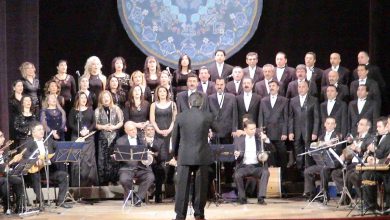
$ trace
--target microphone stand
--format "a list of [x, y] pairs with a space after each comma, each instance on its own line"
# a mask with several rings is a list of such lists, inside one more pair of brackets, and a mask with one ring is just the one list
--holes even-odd
[[[49, 208], [51, 206], [50, 195], [49, 188], [50, 190], [49, 177], [49, 161], [50, 163], [48, 156], [48, 146], [46, 145], [45, 144], [48, 139], [53, 135], [53, 131], [52, 130], [43, 142], [45, 149], [45, 158], [44, 162], [45, 172], [46, 179], [47, 197], [48, 204]], [[42, 208], [42, 196], [40, 196], [40, 204]]]

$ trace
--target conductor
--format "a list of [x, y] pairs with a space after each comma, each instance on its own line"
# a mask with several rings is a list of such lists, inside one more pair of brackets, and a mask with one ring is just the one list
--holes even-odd
[[195, 191], [195, 198], [193, 206], [194, 210], [194, 215], [196, 220], [201, 220], [205, 218], [204, 213], [204, 209], [207, 200], [208, 180], [208, 170], [209, 166], [212, 162], [212, 151], [208, 143], [208, 133], [212, 123], [212, 115], [199, 109], [203, 106], [203, 98], [202, 94], [198, 92], [193, 92], [189, 98], [189, 103], [190, 109], [182, 112], [178, 116], [173, 129], [172, 142], [174, 148], [174, 154], [177, 159], [178, 164], [177, 171], [177, 187], [175, 203], [176, 220], [186, 218], [188, 204], [191, 179], [191, 173], [194, 173]]

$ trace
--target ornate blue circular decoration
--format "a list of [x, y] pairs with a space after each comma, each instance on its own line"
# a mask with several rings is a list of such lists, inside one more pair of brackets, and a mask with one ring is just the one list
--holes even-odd
[[231, 56], [242, 48], [250, 39], [254, 34], [258, 26], [263, 6], [263, 0], [117, 0], [118, 4], [118, 9], [121, 20], [127, 33], [136, 46], [142, 50], [146, 55], [153, 55], [164, 65], [176, 68], [178, 60], [181, 54], [186, 53], [192, 58], [192, 67], [197, 69], [201, 66], [211, 64], [214, 60], [214, 53], [216, 49], [224, 49], [227, 54], [227, 58]]

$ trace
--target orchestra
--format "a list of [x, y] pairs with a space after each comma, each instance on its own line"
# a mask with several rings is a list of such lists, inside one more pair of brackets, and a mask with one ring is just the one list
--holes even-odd
[[[189, 187], [180, 181], [192, 172], [200, 172], [203, 177], [213, 170], [211, 156], [201, 152], [208, 158], [199, 158], [199, 152], [181, 153], [184, 144], [194, 140], [190, 133], [178, 138], [183, 121], [194, 127], [199, 119], [182, 117], [192, 110], [189, 101], [191, 94], [199, 94], [202, 101], [198, 111], [211, 116], [207, 138], [212, 145], [234, 144], [235, 163], [224, 163], [222, 183], [235, 188], [238, 203], [247, 204], [246, 182], [256, 179], [258, 204], [265, 205], [268, 181], [270, 174], [269, 167], [281, 167], [281, 182], [288, 180], [288, 170], [293, 169], [294, 175], [304, 182], [304, 195], [313, 200], [316, 194], [315, 180], [319, 175], [321, 182], [320, 191], [324, 192], [324, 200], [329, 200], [328, 183], [334, 181], [338, 192], [342, 193], [345, 180], [347, 190], [364, 202], [364, 210], [377, 210], [377, 187], [383, 183], [385, 203], [382, 208], [390, 212], [390, 176], [387, 164], [390, 159], [390, 118], [380, 117], [382, 102], [382, 81], [376, 81], [382, 76], [367, 60], [368, 54], [363, 51], [359, 53], [359, 64], [353, 73], [341, 65], [341, 55], [335, 52], [330, 55], [330, 67], [324, 71], [316, 66], [316, 54], [308, 51], [304, 58], [305, 64], [299, 64], [294, 68], [287, 66], [287, 54], [279, 51], [275, 57], [275, 65], [269, 64], [259, 67], [259, 53], [249, 52], [246, 56], [247, 67], [233, 66], [225, 62], [226, 51], [216, 49], [214, 63], [196, 70], [191, 67], [191, 57], [185, 53], [179, 58], [177, 69], [171, 74], [169, 68], [162, 70], [157, 57], [148, 56], [141, 70], [126, 70], [126, 60], [122, 57], [115, 57], [111, 63], [111, 74], [102, 73], [102, 61], [96, 56], [89, 57], [85, 64], [84, 74], [75, 79], [67, 70], [67, 60], [60, 60], [57, 65], [58, 73], [44, 85], [37, 77], [34, 64], [26, 61], [20, 67], [21, 79], [14, 82], [9, 108], [14, 117], [10, 125], [10, 140], [14, 139], [15, 144], [5, 150], [5, 136], [0, 132], [0, 190], [4, 213], [12, 207], [12, 212], [19, 212], [24, 197], [22, 179], [26, 179], [26, 187], [32, 186], [38, 207], [44, 206], [41, 178], [47, 169], [49, 179], [60, 186], [56, 204], [64, 208], [72, 208], [64, 199], [69, 186], [107, 186], [120, 184], [124, 191], [124, 200], [130, 196], [134, 206], [139, 207], [153, 195], [156, 204], [170, 197], [167, 191], [174, 182], [174, 173], [178, 170], [175, 197], [188, 203], [188, 198], [176, 193]], [[85, 136], [80, 164], [74, 164], [68, 169], [55, 162], [57, 141], [74, 141]], [[148, 160], [118, 160], [118, 148], [130, 150], [139, 145], [144, 145]], [[37, 159], [27, 175], [8, 175], [8, 171], [24, 160]], [[333, 160], [333, 166], [319, 164], [317, 156], [326, 154]], [[205, 196], [202, 192], [194, 196], [202, 200], [196, 207], [200, 218], [204, 217], [202, 211]], [[176, 204], [180, 218], [185, 211], [181, 204]], [[195, 169], [189, 161], [199, 159], [199, 166]], [[212, 185], [211, 181], [202, 181], [198, 186], [207, 189], [205, 183]], [[13, 201], [9, 201], [10, 193], [16, 194]], [[134, 184], [139, 185], [138, 192], [133, 192]], [[350, 204], [346, 197], [342, 204]], [[9, 154], [14, 148], [18, 153]]]

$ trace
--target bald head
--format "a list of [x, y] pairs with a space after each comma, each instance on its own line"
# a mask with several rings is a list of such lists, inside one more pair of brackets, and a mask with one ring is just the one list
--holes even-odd
[[330, 56], [330, 64], [334, 67], [339, 66], [341, 61], [341, 57], [339, 53], [332, 53]]

